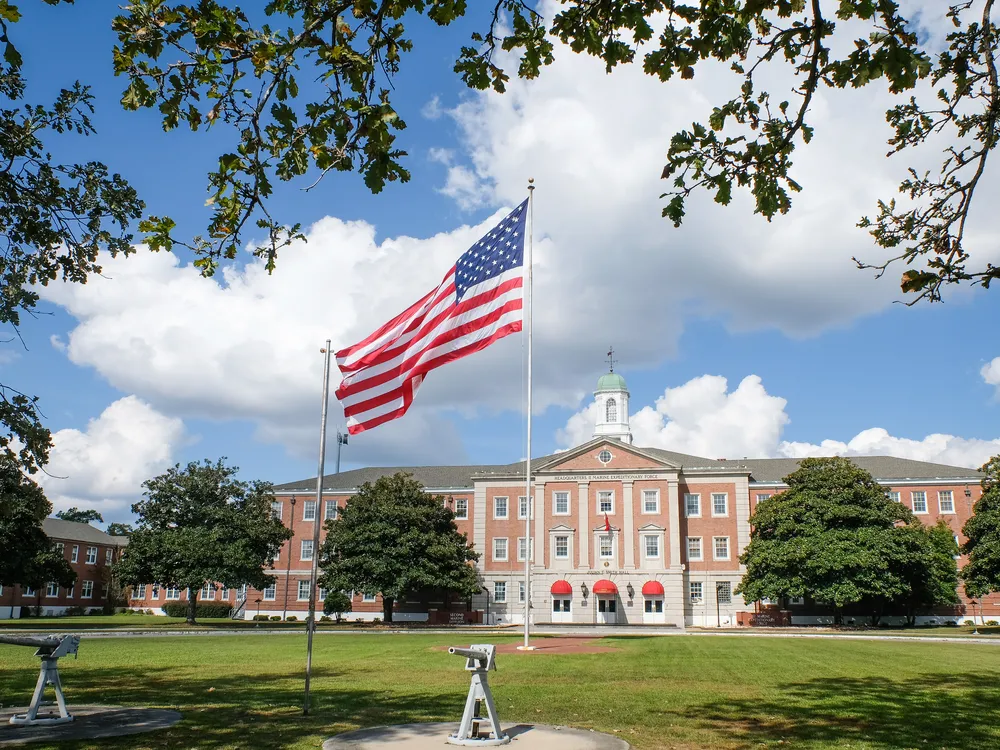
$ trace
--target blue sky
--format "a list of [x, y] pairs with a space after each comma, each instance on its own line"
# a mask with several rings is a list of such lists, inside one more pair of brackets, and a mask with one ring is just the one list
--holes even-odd
[[[414, 179], [373, 197], [355, 175], [330, 175], [310, 193], [301, 182], [278, 186], [271, 213], [307, 228], [311, 243], [283, 254], [274, 278], [261, 279], [249, 254], [215, 280], [199, 280], [185, 267], [191, 257], [152, 258], [143, 250], [83, 289], [54, 288], [22, 332], [27, 349], [12, 341], [0, 347], [5, 382], [38, 395], [56, 444], [47, 491], [56, 504], [100, 507], [109, 519], [125, 517], [142, 481], [175, 462], [226, 456], [250, 477], [285, 482], [315, 473], [322, 363], [318, 350], [327, 334], [337, 347], [349, 344], [427, 291], [479, 233], [521, 197], [528, 176], [537, 178], [538, 275], [536, 353], [539, 363], [534, 454], [545, 454], [587, 437], [589, 389], [603, 369], [608, 344], [614, 344], [629, 384], [638, 442], [714, 456], [876, 452], [971, 465], [1000, 450], [996, 380], [982, 371], [1000, 352], [995, 333], [1000, 291], [952, 294], [945, 304], [909, 308], [900, 304], [894, 270], [880, 282], [853, 268], [852, 254], [878, 255], [855, 221], [898, 181], [906, 162], [884, 162], [886, 92], [832, 93], [816, 102], [817, 140], [795, 163], [805, 190], [790, 215], [768, 225], [741, 196], [727, 209], [696, 199], [681, 231], [659, 218], [659, 173], [669, 134], [702, 114], [730, 85], [718, 69], [687, 85], [661, 85], [632, 70], [608, 78], [595, 63], [559, 49], [559, 62], [536, 83], [514, 82], [507, 97], [469, 93], [450, 70], [455, 53], [479, 19], [469, 19], [444, 32], [421, 22], [392, 96], [409, 127], [398, 136]], [[155, 112], [125, 113], [116, 104], [124, 82], [111, 74], [111, 4], [52, 7], [30, 4], [12, 36], [25, 55], [30, 101], [46, 101], [76, 78], [91, 84], [97, 97], [97, 137], [54, 139], [49, 145], [58, 158], [103, 160], [133, 183], [153, 213], [170, 214], [190, 235], [203, 229], [205, 174], [231, 133], [162, 133]], [[523, 456], [522, 337], [512, 337], [478, 356], [432, 373], [404, 421], [354, 438], [344, 452], [345, 469], [364, 463], [509, 462]], [[985, 203], [997, 196], [996, 170], [987, 174], [971, 244], [993, 253], [998, 228]], [[330, 427], [343, 422], [333, 401]]]

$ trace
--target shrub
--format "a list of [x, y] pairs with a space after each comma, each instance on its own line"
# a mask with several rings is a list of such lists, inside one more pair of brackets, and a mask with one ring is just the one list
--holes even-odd
[[974, 620], [966, 619], [963, 624], [966, 626], [974, 626], [975, 624]]
[[958, 627], [959, 623], [955, 620], [950, 620], [945, 622], [945, 626], [950, 627]]
[[88, 610], [87, 615], [96, 615], [109, 614], [104, 612], [103, 608], [95, 608]]
[[[227, 604], [208, 604], [198, 603], [196, 606], [196, 618], [219, 618], [230, 616], [231, 605]], [[167, 615], [173, 617], [187, 617], [188, 605], [186, 602], [171, 602], [163, 605], [161, 609]], [[149, 614], [153, 614], [152, 610], [148, 610]]]
[[281, 621], [281, 616], [273, 615], [275, 616], [270, 616], [269, 619], [271, 621]]
[[1000, 625], [999, 621], [990, 619], [992, 620], [988, 620], [984, 623], [988, 626], [996, 626]]
[[330, 622], [331, 618], [330, 617], [326, 615], [322, 615], [320, 618], [321, 623], [322, 622]]
[[266, 621], [270, 620], [268, 615], [264, 615], [256, 614], [258, 615], [254, 615], [252, 619], [255, 621]]
[[77, 616], [82, 615], [86, 612], [82, 606], [70, 606], [65, 609], [63, 613], [66, 616]]
[[287, 622], [294, 622], [298, 621], [298, 620], [297, 616], [291, 615], [290, 615], [285, 618]]

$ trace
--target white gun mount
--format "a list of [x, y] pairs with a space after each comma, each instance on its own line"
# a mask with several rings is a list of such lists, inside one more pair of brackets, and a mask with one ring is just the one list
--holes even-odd
[[[74, 635], [54, 636], [12, 636], [0, 635], [0, 643], [32, 647], [36, 648], [35, 656], [41, 657], [41, 666], [38, 681], [27, 713], [11, 716], [10, 724], [27, 726], [58, 724], [73, 721], [73, 716], [68, 712], [58, 671], [58, 658], [71, 654], [77, 656], [80, 638]], [[52, 684], [59, 709], [59, 716], [37, 718], [41, 705], [46, 686]]]
[[[450, 647], [448, 653], [466, 657], [466, 670], [472, 673], [470, 688], [459, 730], [455, 735], [450, 735], [447, 740], [449, 744], [465, 746], [495, 746], [510, 743], [510, 738], [502, 732], [494, 700], [488, 684], [488, 671], [496, 669], [495, 653], [497, 648], [493, 645], [478, 644], [465, 648]], [[485, 706], [491, 730], [486, 736], [480, 736], [480, 724], [486, 721], [482, 714], [483, 703]]]

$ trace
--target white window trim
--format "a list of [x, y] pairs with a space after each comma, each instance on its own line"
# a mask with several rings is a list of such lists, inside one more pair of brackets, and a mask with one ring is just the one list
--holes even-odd
[[[82, 581], [81, 588], [81, 598], [88, 599], [92, 599], [94, 590], [94, 582], [90, 580]], [[87, 584], [89, 584], [89, 594], [87, 591]]]
[[[89, 565], [96, 565], [98, 557], [99, 549], [95, 546], [88, 546], [86, 558], [85, 562]], [[93, 552], [93, 556], [91, 556], [91, 552]]]
[[[533, 501], [525, 496], [519, 496], [517, 501], [518, 503], [518, 509], [517, 520], [530, 520], [534, 518], [533, 509]], [[531, 519], [530, 519], [521, 513], [522, 507], [521, 501], [526, 499], [527, 512]]]
[[[914, 514], [921, 515], [925, 515], [929, 514], [929, 504], [927, 500], [927, 491], [911, 491], [911, 507]], [[915, 495], [918, 493], [922, 494], [924, 499], [924, 510], [920, 511], [916, 510], [916, 504]]]
[[[720, 605], [728, 606], [732, 606], [734, 602], [733, 597], [733, 587], [731, 581], [717, 581], [715, 587], [716, 597]], [[728, 586], [728, 601], [723, 601], [719, 593], [720, 586]]]
[[172, 601], [176, 601], [180, 600], [180, 590], [176, 587], [167, 587], [165, 590], [165, 600]]
[[[324, 521], [333, 519], [336, 520], [339, 515], [339, 507], [336, 500], [324, 500], [324, 504], [323, 515]], [[333, 511], [332, 515], [330, 512], [331, 508]]]
[[[699, 536], [695, 537], [689, 535], [686, 539], [686, 551], [688, 562], [700, 562], [704, 561], [704, 537]], [[699, 554], [696, 558], [691, 556], [690, 541], [694, 539], [699, 540]]]
[[[492, 545], [492, 561], [505, 562], [509, 560], [509, 539], [506, 537], [494, 537]], [[504, 542], [504, 554], [501, 558], [497, 554], [497, 542], [502, 539]]]
[[[613, 515], [615, 514], [615, 490], [600, 490], [595, 492], [597, 515], [602, 518], [604, 514]], [[610, 494], [610, 501], [611, 509], [606, 511], [601, 509], [601, 494]]]
[[277, 519], [281, 520], [283, 515], [283, 504], [281, 500], [276, 500], [271, 502], [272, 512]]
[[71, 552], [71, 557], [70, 562], [74, 563], [78, 562], [79, 558], [79, 545], [73, 545]]
[[47, 598], [57, 598], [59, 595], [59, 586], [55, 584], [55, 593], [49, 593], [50, 587], [54, 585], [54, 582], [49, 582], [46, 586], [44, 597]]
[[[571, 498], [571, 493], [568, 491], [558, 491], [553, 492], [552, 509], [552, 515], [557, 516], [570, 516], [572, 511]], [[558, 506], [557, 495], [566, 495], [566, 512], [557, 511]]]
[[[954, 495], [954, 491], [938, 491], [938, 496], [939, 514], [956, 515]], [[944, 510], [942, 504], [942, 495], [946, 493], [951, 496], [951, 510]]]
[[[553, 535], [553, 542], [552, 546], [554, 559], [561, 560], [566, 560], [570, 559], [570, 538], [568, 534], [560, 534], [556, 535]], [[562, 538], [566, 540], [566, 551], [564, 555], [560, 555], [558, 552], [558, 538]]]
[[[698, 602], [702, 602], [704, 599], [704, 585], [702, 581], [690, 581], [688, 587], [687, 596], [688, 594], [688, 600], [693, 603]], [[701, 592], [698, 596], [693, 596], [692, 588], [695, 584], [698, 586]]]
[[534, 559], [534, 538], [531, 537], [530, 544], [525, 545], [525, 537], [518, 537], [517, 542], [517, 562], [524, 562], [525, 560], [522, 554], [523, 546], [527, 546], [529, 549], [529, 555], [533, 563]]
[[[597, 534], [597, 559], [602, 560], [615, 560], [617, 551], [615, 541], [615, 537], [613, 532], [608, 532], [602, 531]], [[606, 556], [602, 554], [602, 541], [606, 538], [610, 539], [611, 545], [611, 554]]]
[[276, 601], [276, 584], [271, 584], [271, 585], [262, 590], [262, 601]]
[[756, 493], [756, 501], [758, 505], [763, 502], [771, 498], [774, 495], [771, 493]]
[[[315, 521], [318, 514], [316, 505], [317, 501], [315, 500], [303, 500], [302, 517], [302, 522], [311, 522]], [[313, 509], [312, 518], [307, 517], [306, 512], [310, 505]]]
[[[493, 496], [493, 518], [496, 520], [507, 520], [510, 516], [510, 501], [509, 496]], [[505, 500], [505, 515], [497, 515], [497, 500]]]
[[[659, 489], [643, 489], [640, 494], [641, 510], [641, 514], [650, 515], [658, 515], [660, 512], [660, 493]], [[655, 496], [655, 510], [650, 511], [646, 509], [646, 493], [653, 492]]]
[[[662, 558], [662, 551], [661, 534], [643, 534], [642, 547], [644, 559], [655, 560]], [[657, 551], [655, 555], [648, 554], [648, 539], [652, 538], [656, 540]]]
[[[493, 599], [494, 603], [507, 603], [507, 585], [506, 581], [494, 581], [493, 592]], [[498, 598], [496, 594], [498, 584], [501, 584], [503, 587], [503, 598]]]
[[[701, 501], [701, 493], [684, 493], [684, 512], [686, 518], [701, 518], [702, 515], [701, 510], [702, 506]], [[689, 511], [688, 498], [698, 498], [698, 513], [690, 513]]]
[[[307, 562], [311, 562], [315, 555], [314, 540], [300, 540], [300, 561]], [[309, 557], [305, 557], [305, 551], [308, 544], [309, 551]]]
[[[712, 536], [712, 543], [713, 561], [727, 561], [731, 559], [731, 553], [730, 536]], [[725, 539], [726, 541], [726, 557], [721, 557], [717, 555], [716, 540]]]
[[[711, 511], [711, 516], [715, 518], [728, 517], [729, 515], [728, 493], [710, 493]], [[717, 513], [715, 507], [715, 498], [717, 495], [724, 496], [725, 512], [723, 513]]]
[[[455, 505], [455, 520], [468, 520], [469, 516], [469, 504], [467, 498], [456, 498]], [[460, 503], [464, 503], [465, 507], [465, 511], [463, 515], [459, 515], [458, 509]]]
[[[297, 583], [297, 594], [296, 601], [309, 601], [309, 581], [300, 579]], [[302, 584], [305, 584], [305, 594], [303, 597], [303, 589]]]

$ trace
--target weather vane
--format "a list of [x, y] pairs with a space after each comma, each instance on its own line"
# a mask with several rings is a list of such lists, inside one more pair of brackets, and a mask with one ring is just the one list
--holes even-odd
[[607, 354], [610, 370], [610, 372], [614, 373], [614, 365], [618, 360], [615, 359], [613, 355], [613, 347], [609, 347], [609, 351]]

